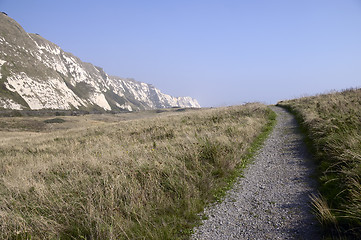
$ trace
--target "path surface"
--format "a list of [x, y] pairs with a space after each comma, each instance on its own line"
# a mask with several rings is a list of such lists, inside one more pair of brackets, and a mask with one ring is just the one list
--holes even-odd
[[273, 109], [277, 114], [277, 124], [262, 148], [255, 157], [254, 163], [250, 164], [244, 173], [244, 177], [240, 179], [228, 193], [223, 202], [209, 207], [205, 212], [208, 217], [199, 228], [195, 229], [192, 239], [212, 239], [216, 240], [229, 239], [320, 239], [319, 226], [310, 211], [309, 194], [315, 192], [316, 182], [310, 176], [313, 172], [314, 166], [298, 131], [297, 123], [293, 116], [281, 108], [275, 107]]

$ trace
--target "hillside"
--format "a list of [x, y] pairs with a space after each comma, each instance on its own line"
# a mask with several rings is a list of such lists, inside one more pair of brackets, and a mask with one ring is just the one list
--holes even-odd
[[0, 109], [34, 110], [41, 109], [57, 109], [119, 111], [129, 111], [160, 108], [179, 107], [200, 107], [197, 100], [187, 97], [173, 97], [163, 93], [152, 85], [125, 78], [110, 76], [101, 68], [88, 63], [83, 62], [78, 58], [70, 53], [63, 51], [60, 47], [37, 34], [27, 33], [19, 24], [4, 13], [0, 13]]
[[320, 195], [313, 197], [314, 206], [317, 215], [326, 230], [325, 232], [334, 236], [341, 236], [350, 239], [360, 239], [361, 233], [361, 118], [361, 89], [350, 89], [344, 91], [279, 102], [278, 105], [289, 109], [296, 114], [302, 125], [307, 135], [309, 144], [317, 160], [319, 168], [318, 178], [320, 185]]

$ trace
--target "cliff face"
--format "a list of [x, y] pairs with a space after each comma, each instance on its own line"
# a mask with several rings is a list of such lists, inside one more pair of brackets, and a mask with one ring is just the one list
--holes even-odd
[[70, 53], [64, 52], [60, 47], [36, 34], [27, 33], [18, 23], [5, 14], [0, 13], [0, 108], [7, 109], [69, 109], [130, 111], [148, 109], [175, 107], [200, 107], [197, 100], [187, 97], [173, 97], [163, 93], [151, 85], [124, 78], [109, 76], [99, 67], [83, 62], [78, 58]]

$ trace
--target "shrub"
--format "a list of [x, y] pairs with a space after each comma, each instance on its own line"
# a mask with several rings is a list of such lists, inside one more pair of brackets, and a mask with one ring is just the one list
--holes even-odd
[[49, 119], [43, 121], [46, 123], [62, 123], [66, 122], [64, 119], [60, 118], [52, 118], [54, 119]]

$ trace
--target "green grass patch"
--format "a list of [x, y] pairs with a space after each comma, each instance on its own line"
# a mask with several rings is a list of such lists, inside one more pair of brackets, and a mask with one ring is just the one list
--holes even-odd
[[61, 118], [53, 118], [51, 119], [44, 120], [45, 123], [63, 123], [67, 121]]

